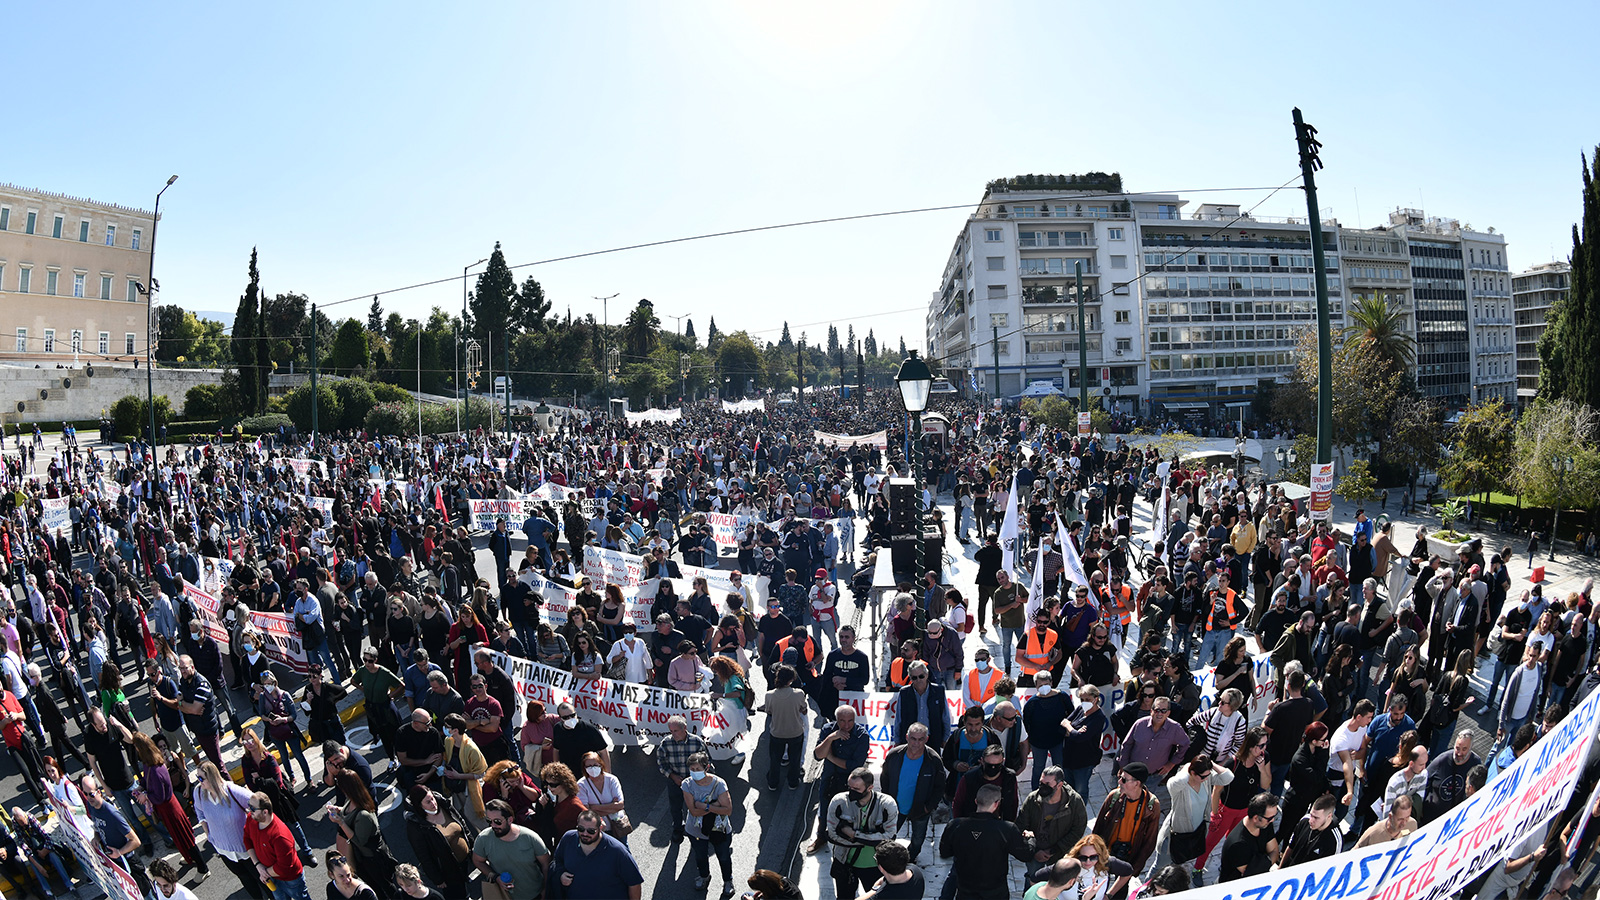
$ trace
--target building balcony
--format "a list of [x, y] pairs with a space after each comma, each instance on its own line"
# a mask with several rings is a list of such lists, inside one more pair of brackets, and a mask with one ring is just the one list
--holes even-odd
[[1052, 241], [1048, 239], [1019, 238], [1018, 245], [1020, 249], [1064, 249], [1089, 248], [1097, 246], [1097, 242], [1092, 235], [1087, 235], [1080, 239], [1063, 241], [1059, 240]]
[[1295, 367], [1291, 365], [1282, 366], [1266, 366], [1219, 368], [1156, 370], [1150, 373], [1151, 380], [1188, 380], [1238, 376], [1245, 377], [1261, 377], [1282, 374], [1288, 374], [1294, 371]]
[[[1060, 278], [1077, 276], [1076, 267], [1065, 267], [1065, 271], [1048, 268], [1040, 268], [1026, 267], [1019, 270], [1019, 275], [1024, 278]], [[1098, 268], [1092, 261], [1086, 260], [1082, 270], [1083, 276], [1098, 275]]]

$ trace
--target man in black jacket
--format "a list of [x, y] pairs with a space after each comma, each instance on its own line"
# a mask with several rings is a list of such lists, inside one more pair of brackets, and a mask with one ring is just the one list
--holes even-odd
[[939, 850], [940, 857], [953, 858], [952, 879], [956, 884], [954, 900], [1006, 900], [1010, 894], [1008, 885], [1009, 865], [1008, 856], [1026, 864], [1030, 861], [1029, 847], [1017, 826], [998, 817], [996, 813], [1001, 797], [1001, 790], [992, 784], [978, 789], [976, 800], [978, 812], [972, 816], [955, 819], [944, 829]]
[[[943, 796], [946, 777], [945, 769], [936, 749], [929, 746], [929, 729], [918, 721], [907, 728], [904, 743], [888, 750], [883, 764], [880, 785], [884, 791], [895, 798], [899, 814], [899, 825], [911, 821], [910, 853], [913, 861], [918, 857], [926, 840], [931, 815], [938, 806]], [[909, 767], [916, 767], [915, 780], [908, 785], [902, 785], [902, 774]]]

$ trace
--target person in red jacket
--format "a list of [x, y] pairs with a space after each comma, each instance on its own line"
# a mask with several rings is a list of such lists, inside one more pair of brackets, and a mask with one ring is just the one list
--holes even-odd
[[257, 792], [251, 795], [243, 837], [247, 853], [255, 864], [262, 883], [275, 882], [274, 897], [280, 900], [310, 900], [294, 838], [283, 821], [274, 814], [271, 801], [265, 793]]

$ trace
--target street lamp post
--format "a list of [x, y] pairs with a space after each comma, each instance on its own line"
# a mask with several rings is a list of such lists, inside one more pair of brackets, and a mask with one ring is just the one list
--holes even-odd
[[1244, 481], [1244, 475], [1242, 461], [1245, 449], [1245, 439], [1242, 434], [1236, 437], [1234, 457], [1235, 457], [1235, 476], [1242, 485]]
[[[922, 413], [926, 408], [931, 391], [932, 373], [926, 362], [919, 358], [916, 350], [911, 350], [908, 357], [901, 363], [895, 379], [900, 390], [905, 408], [911, 417], [912, 438], [907, 442], [912, 458], [907, 462], [911, 464], [913, 478], [918, 490], [919, 515], [917, 541], [925, 545], [923, 530], [931, 515], [931, 507], [923, 507], [922, 498], [926, 454], [919, 450], [923, 441], [922, 428]], [[941, 572], [940, 559], [936, 556], [925, 560], [925, 571]]]
[[684, 353], [680, 353], [680, 409], [686, 401], [686, 379], [690, 364], [690, 358], [688, 354]]
[[1550, 538], [1548, 559], [1552, 561], [1555, 559], [1555, 548], [1559, 525], [1559, 517], [1564, 497], [1564, 479], [1567, 472], [1575, 469], [1575, 462], [1572, 457], [1557, 457], [1554, 464], [1556, 468], [1558, 477], [1558, 488], [1556, 497], [1555, 508]]
[[153, 275], [153, 264], [159, 218], [159, 206], [162, 194], [178, 179], [178, 175], [171, 175], [156, 196], [152, 222], [145, 294], [147, 302], [147, 337], [146, 341], [147, 359], [147, 400], [149, 411], [149, 424], [153, 464], [157, 458], [158, 437], [156, 427], [156, 418], [153, 397], [153, 340], [155, 333], [153, 306], [154, 294], [158, 288]]
[[1291, 466], [1295, 465], [1297, 461], [1297, 455], [1293, 447], [1288, 448], [1286, 452], [1285, 447], [1279, 446], [1275, 451], [1275, 457], [1279, 465], [1280, 472], [1286, 465]]

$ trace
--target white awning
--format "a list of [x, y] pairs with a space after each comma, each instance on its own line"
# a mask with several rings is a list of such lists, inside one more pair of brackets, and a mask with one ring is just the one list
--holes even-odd
[[1209, 408], [1209, 404], [1201, 402], [1185, 402], [1154, 400], [1152, 402], [1161, 403], [1167, 410], [1203, 410]]

